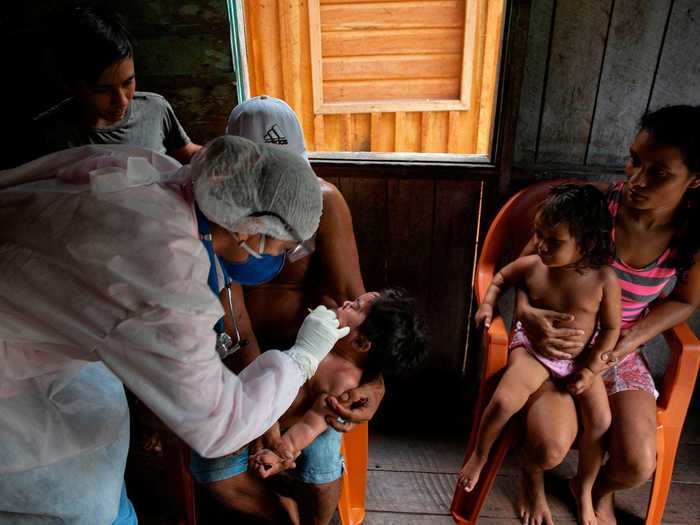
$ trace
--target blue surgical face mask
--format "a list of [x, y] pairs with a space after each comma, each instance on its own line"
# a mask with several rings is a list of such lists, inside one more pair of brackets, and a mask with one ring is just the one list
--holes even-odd
[[277, 256], [265, 254], [258, 259], [250, 257], [244, 262], [233, 263], [223, 260], [220, 261], [232, 280], [240, 284], [247, 285], [255, 285], [262, 284], [271, 280], [279, 274], [284, 264], [285, 258], [285, 253]]
[[275, 256], [263, 253], [265, 241], [265, 236], [263, 235], [260, 242], [259, 253], [254, 252], [244, 241], [239, 244], [249, 253], [248, 259], [243, 262], [229, 262], [220, 258], [220, 261], [231, 279], [239, 284], [248, 285], [255, 285], [262, 284], [271, 280], [279, 274], [285, 262], [285, 253]]

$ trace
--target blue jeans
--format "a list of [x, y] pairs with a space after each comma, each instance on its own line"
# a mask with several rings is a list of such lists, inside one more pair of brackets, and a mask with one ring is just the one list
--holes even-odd
[[[296, 468], [288, 471], [288, 474], [305, 483], [314, 484], [325, 484], [339, 479], [343, 471], [343, 459], [340, 453], [340, 446], [341, 434], [330, 428], [314, 440], [312, 444], [302, 451], [296, 462]], [[218, 458], [203, 458], [192, 450], [190, 469], [195, 480], [200, 483], [207, 483], [224, 480], [246, 472], [248, 465], [248, 447], [237, 453]]]

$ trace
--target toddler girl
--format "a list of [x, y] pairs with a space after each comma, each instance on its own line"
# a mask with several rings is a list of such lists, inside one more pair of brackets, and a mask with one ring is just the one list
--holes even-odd
[[610, 237], [611, 219], [604, 194], [594, 186], [566, 184], [554, 188], [535, 217], [535, 237], [537, 254], [521, 257], [506, 266], [496, 274], [475, 317], [476, 324], [489, 327], [497, 298], [504, 288], [515, 285], [522, 288], [527, 294], [531, 304], [541, 308], [572, 313], [572, 317], [564, 326], [583, 330], [588, 342], [580, 353], [570, 359], [554, 360], [541, 355], [531, 345], [521, 325], [517, 322], [511, 338], [509, 363], [481, 419], [475, 449], [460, 472], [460, 482], [468, 492], [473, 489], [493, 443], [509, 419], [524, 406], [529, 397], [549, 378], [565, 385], [574, 397], [583, 423], [583, 429], [579, 445], [579, 472], [570, 485], [578, 500], [579, 521], [585, 525], [595, 525], [596, 519], [592, 503], [591, 490], [603, 458], [602, 438], [610, 424], [610, 409], [601, 374], [606, 365], [601, 356], [613, 349], [618, 339], [620, 330], [620, 290], [615, 273], [607, 264], [612, 254]]

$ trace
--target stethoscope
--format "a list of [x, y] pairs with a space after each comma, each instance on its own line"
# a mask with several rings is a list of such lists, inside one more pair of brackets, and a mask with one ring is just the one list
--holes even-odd
[[224, 279], [224, 285], [228, 310], [225, 314], [229, 316], [235, 337], [235, 341], [225, 330], [223, 317], [215, 324], [214, 329], [217, 333], [216, 348], [219, 357], [223, 360], [249, 344], [248, 340], [241, 338], [233, 304], [231, 286], [233, 282], [224, 265], [220, 264], [219, 259], [213, 248], [213, 241], [208, 220], [195, 204], [200, 239], [205, 247], [210, 261], [210, 266], [208, 278], [208, 284], [214, 293], [220, 293], [219, 280], [217, 268], [221, 271]]

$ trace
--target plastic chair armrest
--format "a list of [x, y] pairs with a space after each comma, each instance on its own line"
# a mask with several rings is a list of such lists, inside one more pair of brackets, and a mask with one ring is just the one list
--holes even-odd
[[684, 421], [688, 406], [692, 397], [698, 371], [700, 367], [700, 342], [687, 323], [681, 323], [666, 331], [664, 336], [671, 351], [671, 357], [665, 373], [658, 403], [660, 423], [665, 424], [673, 424], [681, 426]]
[[489, 329], [483, 335], [482, 340], [485, 350], [485, 358], [482, 381], [487, 381], [500, 371], [506, 366], [508, 359], [508, 345], [509, 341], [503, 318], [500, 315], [493, 318]]
[[[495, 316], [492, 320], [490, 328], [482, 333], [481, 341], [484, 358], [478, 396], [474, 408], [472, 422], [479, 421], [484, 410], [496, 386], [499, 374], [506, 365], [508, 357], [508, 340], [502, 316]], [[467, 447], [468, 455], [474, 449], [477, 433], [472, 430]]]

